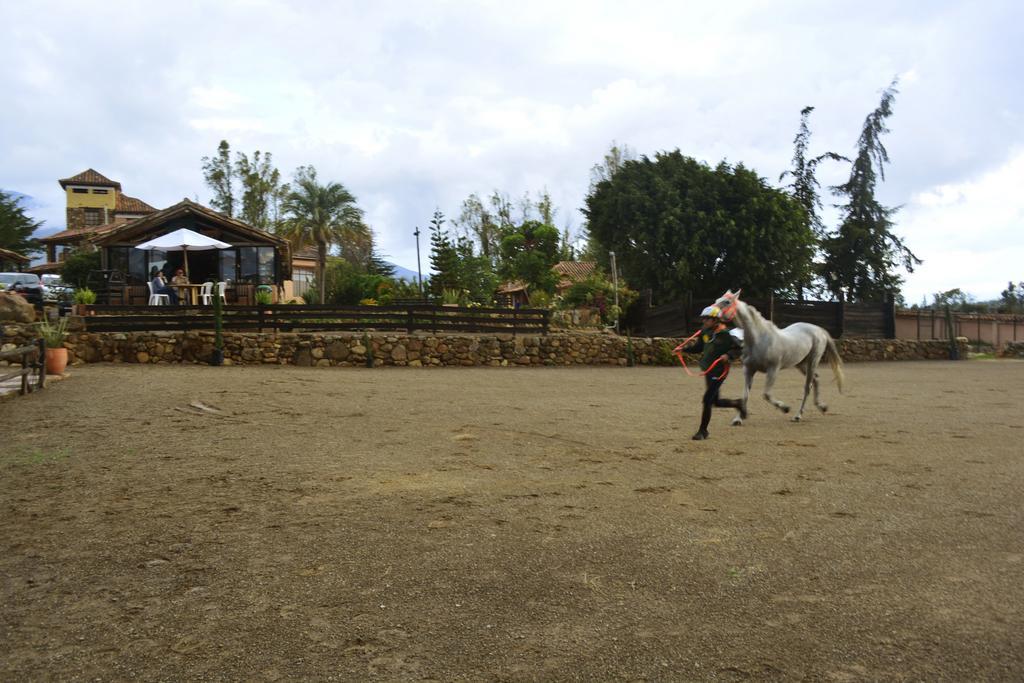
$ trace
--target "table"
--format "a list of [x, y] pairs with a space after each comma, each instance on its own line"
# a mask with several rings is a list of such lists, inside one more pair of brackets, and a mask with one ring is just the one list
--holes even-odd
[[189, 305], [197, 305], [200, 290], [203, 288], [204, 284], [190, 284], [182, 285], [169, 285], [178, 291], [180, 300], [187, 301]]

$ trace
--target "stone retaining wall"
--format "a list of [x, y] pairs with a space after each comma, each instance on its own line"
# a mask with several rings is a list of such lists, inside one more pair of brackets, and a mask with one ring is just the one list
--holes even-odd
[[[559, 333], [546, 336], [476, 335], [417, 335], [328, 333], [224, 333], [225, 363], [239, 365], [272, 364], [308, 366], [365, 366], [370, 354], [374, 365], [422, 367], [429, 366], [627, 365], [627, 339], [606, 333]], [[204, 363], [214, 350], [212, 332], [74, 333], [67, 340], [71, 364], [99, 362], [162, 363]], [[939, 341], [842, 339], [838, 343], [844, 361], [949, 359], [949, 342]], [[632, 339], [633, 356], [637, 365], [672, 365], [678, 362], [671, 352], [679, 339]], [[31, 326], [5, 324], [2, 344], [19, 345], [33, 337]], [[967, 357], [965, 344], [960, 357]]]
[[999, 355], [1003, 357], [1014, 358], [1024, 358], [1024, 342], [1017, 341], [1019, 342], [1006, 342], [1003, 347], [999, 352]]

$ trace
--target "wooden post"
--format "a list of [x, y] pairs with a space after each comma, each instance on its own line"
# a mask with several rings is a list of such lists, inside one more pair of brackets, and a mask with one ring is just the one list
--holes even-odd
[[893, 297], [889, 297], [883, 305], [884, 309], [883, 313], [885, 321], [886, 333], [886, 338], [891, 339], [896, 339], [895, 302]]
[[917, 330], [917, 334], [916, 336], [919, 341], [921, 338], [921, 332], [920, 328], [921, 320], [921, 311], [919, 307], [917, 310], [916, 322]]
[[42, 390], [45, 386], [46, 368], [46, 343], [44, 338], [40, 338], [38, 341], [39, 351], [39, 355], [38, 360], [39, 364], [38, 377], [38, 388]]
[[27, 394], [29, 390], [28, 375], [31, 367], [28, 360], [28, 351], [23, 349], [21, 357], [21, 381], [20, 394], [23, 395]]
[[414, 325], [413, 309], [412, 305], [407, 308], [406, 318], [407, 316], [407, 334], [412, 334]]
[[513, 337], [515, 337], [517, 332], [517, 309], [513, 307], [512, 314], [512, 321]]

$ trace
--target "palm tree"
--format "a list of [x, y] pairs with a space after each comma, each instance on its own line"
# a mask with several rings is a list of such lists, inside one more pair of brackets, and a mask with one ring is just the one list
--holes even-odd
[[284, 199], [283, 206], [285, 218], [281, 228], [281, 234], [292, 242], [293, 248], [300, 249], [307, 244], [316, 243], [318, 251], [317, 278], [321, 305], [325, 302], [326, 286], [325, 272], [329, 245], [333, 243], [342, 244], [369, 230], [362, 220], [363, 212], [356, 205], [356, 198], [340, 183], [332, 182], [320, 185], [315, 168], [310, 165], [297, 169], [292, 189]]

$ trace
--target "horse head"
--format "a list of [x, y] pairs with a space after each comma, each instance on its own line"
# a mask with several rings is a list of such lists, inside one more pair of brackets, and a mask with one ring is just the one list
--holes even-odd
[[740, 297], [741, 289], [734, 293], [729, 289], [713, 304], [721, 310], [721, 316], [723, 320], [731, 322], [735, 318], [737, 311], [737, 307]]

